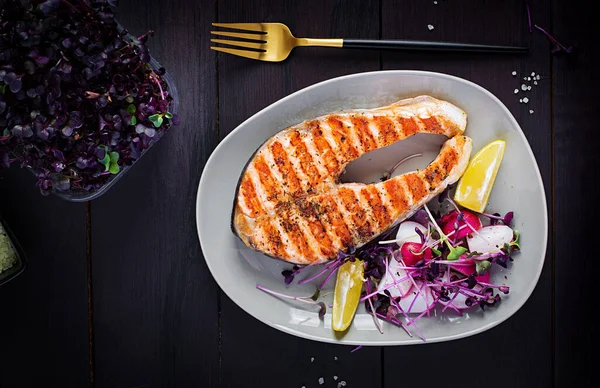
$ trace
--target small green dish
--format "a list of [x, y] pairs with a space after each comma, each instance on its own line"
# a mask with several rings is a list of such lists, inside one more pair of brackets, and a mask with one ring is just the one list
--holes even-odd
[[0, 216], [0, 223], [8, 236], [11, 244], [16, 253], [16, 261], [13, 266], [0, 274], [0, 287], [16, 277], [24, 271], [27, 265], [27, 262], [25, 254], [23, 250], [5, 221]]

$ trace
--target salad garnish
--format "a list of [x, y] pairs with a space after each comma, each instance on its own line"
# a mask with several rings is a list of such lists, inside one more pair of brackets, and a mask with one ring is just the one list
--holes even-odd
[[[339, 252], [336, 259], [326, 264], [315, 274], [300, 280], [295, 280], [303, 270], [313, 265], [297, 266], [282, 271], [285, 284], [303, 284], [320, 279], [317, 291], [322, 289], [328, 281], [344, 263], [360, 260], [364, 266], [363, 290], [359, 300], [373, 317], [378, 330], [383, 333], [380, 320], [403, 329], [411, 337], [416, 335], [424, 341], [425, 337], [416, 325], [421, 318], [431, 316], [435, 308], [444, 313], [448, 309], [460, 316], [467, 310], [477, 306], [483, 309], [495, 306], [501, 301], [501, 294], [508, 294], [511, 288], [504, 284], [493, 284], [490, 279], [490, 269], [497, 265], [506, 269], [514, 252], [520, 250], [519, 231], [510, 228], [515, 213], [511, 211], [502, 216], [498, 213], [488, 214], [476, 214], [457, 205], [448, 194], [449, 188], [438, 199], [449, 204], [447, 212], [434, 214], [427, 205], [415, 212], [413, 216], [359, 249], [351, 249], [347, 252]], [[296, 297], [276, 292], [257, 285], [258, 289], [276, 296], [319, 306], [319, 316], [324, 317], [326, 307], [323, 302], [318, 302], [318, 292], [311, 297]]]

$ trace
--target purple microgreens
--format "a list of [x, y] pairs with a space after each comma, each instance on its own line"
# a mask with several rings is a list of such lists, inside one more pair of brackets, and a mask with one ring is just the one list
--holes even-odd
[[344, 261], [340, 261], [337, 265], [332, 268], [331, 268], [329, 273], [324, 279], [319, 286], [320, 289], [324, 287], [327, 282], [336, 272], [344, 263]]
[[375, 315], [379, 318], [387, 322], [399, 327], [403, 328], [408, 335], [412, 338], [413, 336], [412, 334], [406, 325], [402, 322], [395, 318], [388, 318], [388, 317], [376, 312]]
[[[37, 184], [43, 195], [56, 190], [73, 194], [96, 192], [115, 175], [134, 162], [172, 126], [177, 124], [177, 118], [171, 111], [173, 100], [168, 83], [162, 78], [165, 69], [154, 69], [149, 65], [150, 57], [145, 37], [140, 41], [121, 30], [114, 18], [114, 0], [75, 1], [71, 0], [49, 0], [33, 2], [8, 2], [0, 13], [0, 70], [0, 123], [10, 131], [10, 136], [0, 133], [0, 166], [7, 167], [15, 161], [33, 170], [37, 177]], [[105, 153], [95, 158], [98, 146], [106, 147]]]
[[324, 317], [326, 310], [326, 305], [322, 302], [317, 302], [312, 298], [318, 297], [319, 293], [318, 289], [313, 295], [306, 297], [300, 297], [283, 294], [266, 288], [257, 284], [256, 288], [262, 291], [277, 297], [289, 299], [296, 301], [318, 306], [320, 307], [319, 312], [319, 317], [322, 318]]
[[[362, 302], [376, 295], [381, 292], [397, 286], [399, 284], [407, 280], [412, 276], [408, 275], [404, 277], [387, 285], [382, 288], [378, 290], [372, 291], [374, 292], [369, 291], [366, 295], [361, 297], [360, 300]], [[409, 268], [413, 268], [415, 267], [411, 267]]]
[[481, 215], [486, 217], [490, 219], [490, 223], [491, 225], [495, 225], [500, 221], [505, 225], [510, 226], [514, 216], [514, 212], [510, 211], [503, 217], [498, 213], [490, 214], [482, 213]]
[[342, 259], [338, 258], [327, 265], [319, 272], [316, 274], [307, 278], [301, 280], [297, 282], [297, 284], [302, 285], [313, 280], [318, 278], [324, 274], [329, 270], [335, 267], [341, 262], [346, 259]]
[[421, 244], [425, 244], [427, 239], [423, 233], [419, 228], [415, 227], [415, 232], [419, 235], [421, 242]]
[[410, 220], [418, 223], [424, 226], [427, 226], [429, 221], [428, 222], [429, 219], [427, 213], [421, 208], [420, 207], [410, 218]]
[[422, 156], [424, 154], [420, 153], [415, 153], [417, 154], [410, 155], [404, 158], [395, 164], [389, 171], [385, 172], [381, 178], [380, 179], [381, 181], [385, 181], [389, 179], [398, 167], [405, 162], [411, 159]]
[[572, 53], [574, 49], [574, 46], [572, 46], [566, 47], [555, 39], [551, 34], [541, 27], [536, 24], [534, 27], [539, 30], [550, 40], [553, 45], [551, 52], [554, 54], [559, 52]]
[[509, 286], [504, 285], [500, 286], [488, 283], [483, 282], [479, 282], [480, 285], [491, 288], [497, 288], [497, 289], [505, 294], [508, 294], [510, 289]]
[[362, 346], [364, 345], [360, 345], [358, 346], [357, 346], [350, 351], [352, 353], [353, 353], [358, 350], [364, 347]]
[[526, 6], [528, 21], [529, 31], [531, 34], [532, 30], [531, 15], [530, 9], [529, 2], [530, 1], [526, 0]]
[[[383, 334], [383, 330], [379, 321], [376, 315], [376, 311], [374, 307], [370, 296], [367, 300], [369, 304], [371, 313], [372, 313], [373, 317], [373, 319], [380, 333]], [[368, 279], [365, 282], [367, 293], [371, 293], [370, 282]]]

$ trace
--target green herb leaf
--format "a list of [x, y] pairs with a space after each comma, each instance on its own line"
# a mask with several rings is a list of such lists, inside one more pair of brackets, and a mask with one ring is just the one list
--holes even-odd
[[111, 163], [115, 163], [119, 160], [119, 156], [118, 152], [110, 152], [109, 155], [110, 155], [110, 159]]
[[0, 85], [0, 93], [4, 95], [6, 90], [6, 86], [8, 85], [4, 84], [2, 85]]
[[502, 250], [510, 257], [512, 252], [511, 245], [507, 243], [506, 242], [503, 246]]
[[154, 123], [155, 122], [161, 117], [161, 114], [155, 114], [148, 117], [148, 118], [150, 121]]
[[134, 126], [138, 123], [137, 122], [136, 116], [132, 116], [131, 118], [131, 122], [130, 125]]
[[441, 255], [441, 251], [438, 250], [434, 248], [432, 248], [432, 251], [435, 256], [439, 256]]
[[516, 230], [514, 230], [514, 239], [511, 243], [510, 241], [509, 247], [510, 247], [514, 250], [519, 250], [521, 249], [519, 241], [520, 233], [520, 231]]
[[172, 119], [173, 117], [172, 113], [168, 112], [167, 112], [163, 115], [168, 119]]
[[320, 294], [320, 290], [317, 286], [315, 293], [309, 298], [313, 300], [313, 301], [317, 301], [318, 297], [319, 299]]
[[104, 158], [101, 160], [99, 160], [100, 163], [105, 166], [105, 171], [108, 171], [109, 169], [110, 161], [110, 157], [108, 153], [106, 153]]
[[154, 126], [157, 128], [161, 126], [163, 122], [163, 117], [161, 116], [159, 116], [157, 120], [154, 122]]
[[476, 256], [480, 256], [484, 254], [476, 251], [473, 252], [469, 253], [466, 257], [466, 258], [470, 258]]
[[477, 275], [480, 275], [484, 273], [491, 264], [488, 260], [485, 260], [481, 261], [476, 261], [476, 269]]
[[451, 248], [450, 252], [447, 257], [447, 260], [454, 261], [459, 259], [463, 254], [467, 252], [467, 248], [460, 246], [459, 247]]
[[115, 162], [116, 163], [111, 163], [110, 166], [109, 170], [111, 174], [117, 174], [120, 170], [120, 169], [119, 165]]
[[136, 113], [136, 109], [135, 105], [131, 104], [126, 107], [127, 114], [128, 113], [132, 115], [135, 113]]

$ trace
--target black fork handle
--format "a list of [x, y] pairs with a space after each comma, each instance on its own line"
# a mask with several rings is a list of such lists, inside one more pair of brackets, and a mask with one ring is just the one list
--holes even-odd
[[413, 50], [436, 51], [471, 52], [484, 53], [526, 53], [529, 51], [527, 47], [501, 46], [472, 44], [463, 43], [441, 42], [410, 40], [371, 40], [349, 39], [343, 39], [343, 48], [367, 49], [390, 50]]

